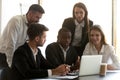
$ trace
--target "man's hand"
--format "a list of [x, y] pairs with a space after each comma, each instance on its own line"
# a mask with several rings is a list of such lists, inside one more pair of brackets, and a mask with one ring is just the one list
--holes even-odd
[[63, 64], [54, 69], [52, 69], [52, 75], [65, 75], [70, 71], [70, 67], [67, 65]]

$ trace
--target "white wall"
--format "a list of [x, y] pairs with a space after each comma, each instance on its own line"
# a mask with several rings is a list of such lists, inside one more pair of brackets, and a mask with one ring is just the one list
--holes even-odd
[[2, 33], [7, 23], [12, 16], [18, 15], [26, 13], [26, 12], [31, 4], [39, 2], [37, 1], [39, 0], [0, 0], [1, 1], [2, 1], [1, 4], [2, 4], [1, 8], [2, 6], [1, 13], [1, 33]]
[[41, 4], [45, 10], [45, 13], [40, 21], [40, 23], [42, 23], [46, 25], [49, 29], [48, 35], [47, 36], [47, 40], [43, 47], [40, 47], [44, 56], [45, 56], [44, 52], [45, 54], [45, 49], [48, 44], [52, 42], [55, 42], [57, 40], [57, 36], [58, 30], [62, 27], [62, 23], [65, 18], [73, 16], [72, 15], [72, 9], [74, 4], [80, 0], [42, 0]]
[[105, 33], [107, 42], [111, 44], [112, 38], [111, 40], [112, 36], [111, 30], [112, 28], [112, 6], [111, 8], [112, 4], [112, 0], [42, 0], [41, 4], [45, 10], [45, 15], [44, 13], [43, 17], [40, 22], [41, 23], [45, 24], [50, 30], [49, 30], [46, 43], [45, 43], [44, 47], [41, 48], [43, 53], [44, 53], [44, 51], [46, 47], [46, 45], [52, 42], [56, 41], [57, 37], [57, 33], [60, 28], [61, 28], [63, 20], [68, 17], [71, 17], [72, 15], [72, 10], [75, 3], [80, 1], [84, 3], [87, 6], [88, 10], [88, 14], [90, 15], [88, 15], [91, 20], [93, 20], [94, 24], [100, 24], [103, 29]]
[[0, 0], [0, 33], [1, 31], [1, 13], [2, 1]]
[[[63, 20], [68, 17], [71, 17], [72, 15], [72, 10], [75, 3], [80, 1], [84, 3], [87, 7], [88, 9], [89, 15], [88, 15], [91, 20], [93, 20], [94, 24], [98, 24], [102, 26], [106, 36], [107, 42], [111, 44], [111, 40], [112, 35], [111, 31], [112, 25], [112, 12], [111, 5], [112, 0], [40, 0], [42, 1], [41, 4], [44, 9], [45, 9], [45, 13], [40, 21], [40, 23], [42, 23], [48, 27], [49, 28], [48, 37], [47, 35], [47, 40], [44, 46], [42, 47], [41, 48], [42, 51], [44, 56], [45, 56], [44, 52], [46, 47], [48, 44], [57, 40], [57, 33], [60, 28], [61, 28]], [[27, 12], [29, 6], [33, 3], [37, 3], [39, 1], [37, 0], [2, 0], [2, 7], [1, 22], [1, 26], [2, 32], [8, 21], [12, 16], [26, 13], [26, 10]], [[21, 5], [22, 3], [22, 7]]]

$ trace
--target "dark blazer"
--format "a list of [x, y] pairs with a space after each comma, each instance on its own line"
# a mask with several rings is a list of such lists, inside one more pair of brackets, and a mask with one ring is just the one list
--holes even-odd
[[[40, 49], [38, 49], [38, 53], [36, 57], [36, 62], [34, 59], [33, 54], [30, 48], [26, 42], [25, 44], [19, 47], [15, 52], [13, 58], [12, 65], [11, 69], [12, 67], [12, 74], [13, 80], [19, 80], [31, 78], [38, 78], [47, 77], [48, 75], [47, 69], [53, 68], [52, 67], [42, 55]], [[15, 78], [17, 79], [14, 79]]]
[[66, 64], [70, 65], [75, 64], [76, 61], [78, 57], [77, 53], [73, 47], [71, 45], [69, 48], [66, 55], [66, 61], [64, 61], [64, 54], [62, 50], [57, 42], [52, 42], [54, 43], [49, 44], [46, 48], [45, 54], [46, 52], [46, 58], [54, 67], [52, 68], [54, 68], [62, 64]]
[[[71, 32], [72, 33], [71, 44], [72, 44], [75, 32], [75, 26], [76, 28], [75, 21], [73, 18], [68, 18], [66, 19], [65, 19], [62, 25], [62, 27], [64, 27], [68, 28]], [[80, 49], [82, 53], [84, 49], [86, 44], [88, 43], [89, 39], [88, 38], [88, 34], [86, 30], [87, 30], [86, 27], [87, 29], [86, 25], [85, 23], [85, 25], [82, 29], [82, 36], [81, 41], [79, 45], [80, 45]], [[93, 24], [93, 23], [90, 19], [89, 21], [90, 26], [89, 24], [90, 28]]]
[[9, 70], [10, 70], [7, 62], [6, 55], [4, 53], [0, 53], [0, 80], [8, 80], [9, 78]]

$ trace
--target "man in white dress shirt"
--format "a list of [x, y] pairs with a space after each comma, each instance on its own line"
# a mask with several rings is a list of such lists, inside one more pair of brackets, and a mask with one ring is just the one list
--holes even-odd
[[[18, 15], [11, 18], [8, 23], [5, 29], [4, 30], [4, 31], [0, 39], [0, 55], [6, 55], [7, 59], [7, 60], [9, 67], [11, 66], [13, 54], [16, 49], [23, 44], [24, 44], [24, 43], [27, 39], [27, 34], [26, 32], [28, 28], [29, 24], [34, 23], [36, 23], [40, 21], [38, 20], [42, 17], [43, 13], [45, 13], [43, 8], [39, 5], [38, 4], [35, 4], [31, 5], [27, 13], [25, 14], [27, 15]], [[6, 62], [2, 62], [0, 63], [5, 63]], [[2, 60], [1, 58], [0, 62]], [[0, 64], [1, 67], [2, 64]]]

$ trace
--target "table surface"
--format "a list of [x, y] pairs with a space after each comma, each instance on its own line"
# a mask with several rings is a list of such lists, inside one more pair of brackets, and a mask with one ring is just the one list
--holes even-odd
[[[105, 76], [95, 75], [86, 76], [78, 77], [74, 79], [72, 79], [73, 80], [120, 80], [120, 71], [111, 71], [113, 72], [109, 71], [111, 72], [107, 72]], [[43, 78], [41, 79], [28, 79], [31, 80], [71, 80], [71, 79], [64, 79], [62, 78], [63, 79], [58, 78], [60, 79], [56, 78]]]

